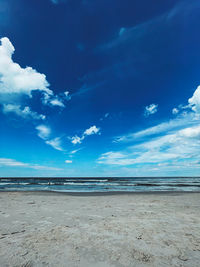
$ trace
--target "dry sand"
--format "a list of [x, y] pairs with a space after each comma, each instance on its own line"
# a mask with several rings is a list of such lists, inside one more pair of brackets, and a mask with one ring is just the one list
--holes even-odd
[[47, 266], [58, 267], [67, 266], [71, 267], [78, 266], [88, 267], [129, 266], [153, 266], [157, 267], [164, 266], [177, 266], [200, 267], [200, 194], [196, 193], [141, 194], [93, 195], [72, 196], [67, 194], [34, 192], [1, 192], [0, 197], [0, 267], [10, 266], [14, 267]]

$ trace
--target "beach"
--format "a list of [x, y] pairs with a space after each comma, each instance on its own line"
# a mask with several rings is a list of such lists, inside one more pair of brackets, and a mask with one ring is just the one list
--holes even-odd
[[75, 194], [48, 192], [0, 192], [0, 266], [4, 267], [9, 266], [15, 267], [48, 266], [91, 267], [156, 266], [178, 266], [199, 267], [200, 257], [200, 193], [135, 193]]

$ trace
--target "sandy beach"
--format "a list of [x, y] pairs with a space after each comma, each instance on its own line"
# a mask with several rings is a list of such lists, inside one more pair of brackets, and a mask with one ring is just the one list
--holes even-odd
[[200, 194], [196, 193], [125, 194], [87, 195], [71, 195], [58, 193], [38, 192], [0, 192], [0, 267], [10, 266], [14, 267], [47, 266], [91, 267], [126, 266], [178, 266], [199, 267], [200, 257]]

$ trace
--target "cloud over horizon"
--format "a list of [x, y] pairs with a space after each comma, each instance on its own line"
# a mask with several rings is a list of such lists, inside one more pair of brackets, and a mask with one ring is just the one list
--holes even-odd
[[[125, 145], [123, 149], [103, 153], [96, 161], [100, 164], [125, 166], [134, 166], [138, 168], [139, 165], [144, 166], [143, 164], [152, 164], [158, 166], [160, 170], [163, 166], [170, 169], [170, 167], [175, 168], [182, 163], [183, 165], [193, 164], [198, 168], [198, 163], [200, 151], [200, 112], [199, 108], [200, 102], [199, 86], [195, 91], [192, 97], [188, 101], [190, 106], [183, 106], [182, 113], [174, 113], [177, 117], [166, 122], [163, 122], [157, 125], [140, 131], [115, 138], [114, 141], [116, 144], [120, 143]], [[128, 143], [134, 143], [132, 144], [127, 144]]]
[[25, 163], [20, 161], [14, 160], [16, 159], [4, 158], [0, 158], [0, 166], [18, 167], [29, 168], [37, 170], [45, 170], [50, 171], [48, 170], [55, 171], [59, 171], [63, 169], [60, 168], [48, 166], [46, 166], [35, 164]]

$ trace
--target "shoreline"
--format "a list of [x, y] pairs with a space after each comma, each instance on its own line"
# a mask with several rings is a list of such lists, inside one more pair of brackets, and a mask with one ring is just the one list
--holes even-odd
[[139, 192], [129, 191], [120, 191], [96, 192], [65, 192], [59, 191], [39, 190], [28, 191], [18, 190], [7, 190], [3, 191], [4, 190], [0, 191], [0, 194], [9, 193], [16, 193], [30, 195], [32, 194], [37, 195], [59, 195], [78, 196], [105, 196], [124, 195], [171, 195], [196, 194], [200, 194], [200, 191], [148, 191], [150, 192], [144, 191]]

